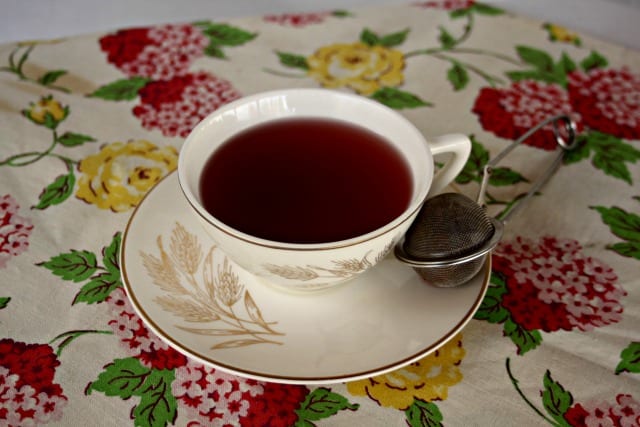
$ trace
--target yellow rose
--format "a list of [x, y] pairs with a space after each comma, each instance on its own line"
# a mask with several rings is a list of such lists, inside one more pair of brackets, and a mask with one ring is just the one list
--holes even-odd
[[416, 398], [428, 402], [435, 400], [446, 400], [448, 391], [448, 387], [456, 384], [462, 380], [462, 374], [458, 366], [465, 355], [465, 351], [462, 347], [462, 338], [459, 334], [432, 354], [403, 368], [397, 370], [390, 373], [362, 380], [347, 383], [347, 389], [354, 396], [368, 396], [382, 406], [405, 410], [413, 403]]
[[152, 188], [163, 176], [176, 169], [178, 154], [177, 150], [172, 146], [158, 147], [152, 143], [144, 140], [136, 140], [125, 143], [116, 142], [103, 146], [98, 154], [92, 155], [82, 160], [79, 164], [78, 169], [82, 174], [78, 181], [79, 185], [76, 193], [77, 197], [102, 209], [110, 209], [116, 212], [125, 211], [137, 205], [148, 190]]
[[63, 106], [49, 94], [49, 96], [43, 97], [36, 103], [31, 103], [28, 109], [23, 110], [23, 114], [32, 121], [38, 124], [46, 126], [53, 129], [57, 126], [57, 124], [66, 118], [69, 112], [68, 106]]
[[309, 67], [308, 74], [316, 79], [324, 86], [329, 88], [348, 87], [364, 95], [370, 95], [382, 87], [394, 87], [400, 85], [403, 81], [404, 57], [402, 52], [379, 45], [371, 46], [360, 42], [350, 44], [336, 44], [322, 47], [306, 60]]

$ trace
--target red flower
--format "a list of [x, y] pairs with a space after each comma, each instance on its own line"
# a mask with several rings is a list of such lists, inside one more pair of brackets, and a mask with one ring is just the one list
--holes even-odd
[[631, 74], [627, 68], [621, 70], [605, 69], [594, 69], [586, 73], [578, 71], [572, 72], [569, 76], [568, 92], [573, 109], [583, 117], [584, 124], [601, 132], [628, 139], [640, 139], [640, 76]]
[[240, 418], [240, 425], [249, 426], [288, 427], [296, 424], [298, 417], [294, 410], [299, 408], [301, 404], [309, 393], [309, 391], [305, 386], [295, 385], [288, 385], [272, 383], [263, 383], [264, 390], [263, 393], [250, 399], [250, 406], [247, 414]]
[[0, 197], [0, 268], [6, 267], [7, 261], [13, 257], [18, 255], [27, 250], [29, 244], [28, 240], [33, 228], [33, 226], [30, 220], [17, 214], [19, 206], [14, 198], [8, 194]]
[[188, 364], [177, 369], [175, 373], [176, 378], [172, 384], [172, 391], [182, 409], [188, 418], [194, 420], [188, 424], [192, 426], [221, 425], [266, 426], [273, 427], [294, 425], [297, 420], [296, 411], [310, 391], [304, 386], [283, 385], [258, 381], [234, 376], [215, 369], [206, 367], [196, 362], [189, 362]]
[[187, 364], [187, 358], [166, 344], [158, 337], [147, 329], [140, 318], [136, 315], [121, 287], [112, 292], [106, 300], [114, 319], [108, 322], [115, 335], [119, 337], [121, 342], [130, 355], [139, 359], [144, 366], [157, 369], [173, 369]]
[[502, 275], [505, 279], [508, 292], [503, 296], [502, 305], [511, 313], [512, 320], [527, 330], [542, 330], [547, 332], [577, 328], [581, 330], [588, 330], [620, 321], [623, 308], [619, 300], [627, 294], [616, 282], [618, 277], [609, 266], [594, 258], [583, 255], [579, 243], [573, 240], [545, 237], [536, 242], [519, 236], [514, 242], [500, 242], [493, 255], [494, 271]]
[[[549, 84], [526, 80], [514, 83], [507, 89], [489, 88], [482, 88], [471, 111], [477, 114], [484, 129], [492, 132], [496, 135], [510, 140], [517, 139], [532, 127], [550, 116], [563, 113], [567, 114], [572, 112], [572, 107], [567, 92], [560, 86], [556, 84]], [[553, 131], [552, 124], [548, 126], [528, 139], [525, 144], [548, 150], [554, 150], [556, 146], [556, 141]], [[579, 130], [583, 127], [580, 115], [575, 113], [571, 115]]]
[[140, 104], [133, 108], [133, 114], [141, 120], [143, 126], [148, 129], [158, 129], [166, 136], [175, 136], [186, 137], [194, 126], [210, 113], [227, 103], [242, 96], [228, 81], [204, 72], [192, 74], [187, 74], [167, 80], [152, 82], [145, 86], [140, 92]]
[[122, 30], [104, 37], [100, 39], [100, 46], [108, 55], [108, 61], [117, 67], [128, 76], [140, 76], [147, 77], [157, 80], [171, 78], [185, 73], [196, 58], [202, 56], [209, 41], [199, 28], [189, 25], [162, 25], [153, 27]]
[[304, 13], [290, 14], [288, 13], [276, 15], [267, 15], [263, 17], [264, 21], [277, 24], [284, 26], [298, 27], [299, 28], [309, 25], [322, 23], [329, 16], [331, 16], [331, 12], [320, 12], [318, 13]]
[[580, 427], [585, 426], [633, 427], [640, 425], [640, 403], [630, 395], [618, 394], [614, 404], [604, 401], [593, 401], [583, 404], [577, 403], [567, 410], [564, 416], [565, 420], [572, 426]]
[[35, 425], [61, 419], [62, 410], [67, 400], [61, 387], [53, 382], [55, 370], [60, 364], [51, 347], [45, 344], [28, 344], [7, 338], [0, 340], [0, 424], [14, 426]]
[[473, 0], [434, 0], [429, 1], [414, 3], [414, 5], [425, 8], [431, 8], [447, 10], [453, 10], [466, 9], [472, 6], [476, 2]]

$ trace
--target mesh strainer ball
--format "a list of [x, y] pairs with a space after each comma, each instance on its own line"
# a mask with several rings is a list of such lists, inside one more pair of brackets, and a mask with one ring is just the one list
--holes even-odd
[[453, 193], [444, 193], [427, 200], [413, 223], [407, 232], [404, 241], [396, 247], [396, 256], [413, 267], [426, 283], [439, 287], [453, 287], [467, 282], [473, 278], [483, 266], [486, 254], [496, 245], [502, 234], [503, 227], [501, 222], [489, 217], [481, 206], [464, 195]]

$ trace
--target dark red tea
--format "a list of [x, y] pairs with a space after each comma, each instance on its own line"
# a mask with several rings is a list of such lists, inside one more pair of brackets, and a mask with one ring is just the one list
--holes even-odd
[[390, 222], [404, 211], [410, 202], [413, 186], [409, 168], [402, 154], [382, 137], [366, 129], [341, 121], [310, 118], [276, 120], [253, 127], [232, 137], [217, 149], [206, 164], [200, 182], [200, 192], [204, 207], [214, 216], [229, 226], [251, 235], [275, 241], [294, 243], [317, 243], [343, 240], [370, 232]]

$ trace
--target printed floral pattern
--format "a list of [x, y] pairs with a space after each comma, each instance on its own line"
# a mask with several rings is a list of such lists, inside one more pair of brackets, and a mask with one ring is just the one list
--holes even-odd
[[[421, 0], [377, 10], [278, 14], [231, 22], [197, 21], [118, 30], [108, 34], [42, 42], [22, 42], [0, 46], [1, 105], [0, 212], [0, 331], [9, 331], [0, 337], [0, 426], [68, 425], [81, 417], [89, 424], [105, 423], [97, 417], [110, 406], [114, 424], [134, 426], [306, 426], [363, 424], [426, 426], [460, 425], [534, 417], [544, 424], [563, 426], [640, 426], [640, 400], [635, 392], [640, 370], [640, 344], [631, 327], [639, 293], [633, 282], [640, 254], [637, 183], [640, 158], [640, 76], [635, 52], [595, 42], [555, 23], [522, 24], [516, 16], [474, 0]], [[591, 186], [598, 191], [560, 192], [566, 185], [543, 188], [535, 195], [549, 205], [562, 201], [583, 221], [588, 234], [567, 234], [569, 227], [550, 237], [545, 230], [530, 227], [525, 235], [503, 241], [494, 253], [490, 285], [470, 325], [436, 352], [397, 371], [332, 387], [278, 384], [241, 378], [187, 358], [153, 334], [136, 314], [123, 288], [119, 259], [126, 216], [158, 181], [175, 169], [182, 140], [202, 118], [246, 92], [289, 86], [315, 86], [355, 93], [400, 111], [414, 122], [442, 126], [452, 105], [461, 113], [458, 131], [472, 134], [472, 155], [456, 182], [457, 190], [472, 194], [481, 180], [483, 167], [497, 150], [549, 115], [567, 113], [577, 122], [578, 146], [565, 155], [562, 173], [553, 178]], [[486, 202], [506, 214], [536, 175], [525, 152], [556, 148], [550, 127], [530, 139], [513, 161], [491, 173]], [[595, 359], [601, 368], [589, 372], [590, 381], [606, 386], [586, 390], [574, 371], [561, 369], [547, 359], [552, 334], [554, 350]], [[240, 302], [239, 282], [221, 255], [217, 272], [224, 285], [212, 297], [225, 307]], [[309, 272], [286, 265], [276, 267], [281, 274], [336, 274], [357, 269], [361, 260], [342, 260], [332, 270]], [[491, 43], [494, 28], [520, 28], [517, 39]], [[489, 412], [459, 411], [470, 391]], [[84, 219], [92, 213], [100, 215], [100, 228], [87, 229]], [[473, 382], [479, 369], [490, 376], [490, 387]], [[181, 325], [195, 329], [204, 325], [183, 316]], [[166, 307], [185, 308], [167, 294]], [[591, 344], [576, 354], [575, 343], [586, 340]], [[206, 279], [201, 268], [194, 273], [194, 283]], [[598, 339], [603, 334], [617, 338], [609, 344]], [[578, 373], [588, 364], [576, 361]], [[506, 371], [495, 368], [506, 359]]]
[[143, 127], [150, 130], [157, 129], [165, 136], [184, 138], [197, 123], [220, 106], [241, 96], [228, 80], [204, 71], [191, 72], [191, 68], [195, 60], [200, 57], [225, 58], [224, 47], [241, 45], [253, 39], [257, 35], [229, 25], [203, 21], [192, 24], [170, 25], [122, 30], [99, 39], [101, 47], [107, 54], [107, 59], [129, 78], [107, 84], [97, 89], [91, 96], [114, 101], [131, 100], [140, 97], [140, 103], [133, 108], [133, 115], [140, 119]]
[[34, 227], [30, 219], [24, 217], [18, 214], [19, 206], [15, 199], [9, 194], [0, 197], [0, 269], [6, 267], [9, 260], [14, 257], [19, 255], [27, 250], [29, 246], [29, 239]]
[[122, 30], [104, 37], [100, 39], [100, 47], [108, 54], [108, 61], [114, 65], [128, 76], [141, 76], [156, 80], [166, 80], [185, 73], [196, 58], [203, 56], [209, 41], [200, 29], [191, 25], [170, 25]]
[[409, 408], [416, 398], [428, 402], [447, 399], [449, 388], [462, 380], [462, 375], [459, 366], [465, 355], [461, 335], [457, 335], [447, 343], [430, 355], [420, 360], [388, 374], [373, 377], [368, 379], [347, 383], [347, 388], [351, 394], [358, 396], [367, 396], [382, 406], [405, 410]]
[[263, 17], [264, 21], [284, 26], [300, 28], [315, 24], [319, 24], [325, 21], [326, 18], [332, 15], [332, 12], [317, 12], [313, 13], [303, 13], [291, 14], [293, 13], [275, 14], [267, 15]]
[[304, 386], [293, 386], [254, 381], [233, 376], [214, 369], [190, 362], [176, 371], [176, 380], [173, 384], [173, 392], [190, 419], [194, 420], [202, 425], [280, 426], [284, 427], [294, 425], [298, 420], [295, 410], [299, 408], [310, 391]]
[[636, 75], [626, 69], [595, 69], [585, 72], [574, 72], [569, 75], [568, 93], [573, 110], [582, 116], [585, 125], [604, 133], [627, 139], [640, 139], [640, 75]]
[[138, 358], [144, 366], [157, 369], [172, 369], [186, 365], [188, 361], [187, 358], [170, 347], [154, 334], [148, 330], [131, 306], [123, 288], [116, 288], [106, 300], [113, 319], [109, 321], [109, 325], [129, 355]]
[[78, 169], [82, 174], [78, 182], [77, 197], [102, 209], [110, 209], [116, 212], [125, 211], [137, 205], [149, 189], [164, 176], [177, 168], [177, 150], [171, 146], [159, 147], [148, 141], [142, 140], [125, 142], [116, 142], [103, 146], [99, 153], [88, 157], [79, 162]]
[[509, 311], [514, 321], [528, 330], [543, 330], [547, 332], [577, 328], [584, 331], [620, 321], [623, 308], [620, 301], [627, 294], [617, 283], [617, 276], [612, 268], [597, 259], [584, 255], [579, 243], [575, 240], [546, 237], [537, 242], [519, 236], [515, 241], [500, 242], [493, 255], [494, 271], [506, 278], [506, 293], [503, 298], [502, 303]]
[[63, 409], [67, 403], [67, 398], [59, 384], [53, 382], [56, 370], [60, 363], [50, 346], [45, 344], [30, 344], [15, 341], [9, 338], [0, 340], [0, 424], [9, 426], [32, 425], [39, 425], [60, 420], [63, 414]]
[[309, 65], [309, 75], [317, 80], [324, 86], [328, 88], [349, 87], [364, 95], [370, 95], [383, 87], [394, 87], [400, 85], [404, 79], [402, 72], [404, 65], [403, 55], [400, 51], [382, 46], [370, 46], [362, 42], [350, 44], [336, 44], [323, 47], [319, 49], [306, 60]]
[[578, 403], [571, 407], [564, 415], [564, 417], [570, 425], [576, 427], [581, 426], [592, 427], [603, 426], [630, 427], [640, 425], [640, 402], [627, 394], [618, 394], [615, 399], [615, 403], [598, 400], [592, 400], [583, 404]]
[[[567, 112], [572, 110], [570, 99], [566, 91], [558, 85], [526, 80], [514, 83], [508, 88], [503, 89], [491, 88], [482, 88], [476, 100], [472, 111], [477, 114], [483, 128], [505, 139], [514, 140], [547, 117]], [[523, 143], [547, 150], [553, 150], [557, 147], [551, 125], [540, 131]], [[572, 118], [577, 125], [579, 131], [583, 130], [581, 115], [573, 114]]]
[[134, 115], [141, 120], [143, 127], [150, 129], [158, 129], [166, 136], [175, 136], [186, 137], [193, 127], [210, 113], [227, 103], [239, 98], [241, 94], [226, 80], [207, 73], [202, 73], [180, 75], [168, 80], [158, 81], [153, 81], [140, 90], [140, 103], [133, 110]]

